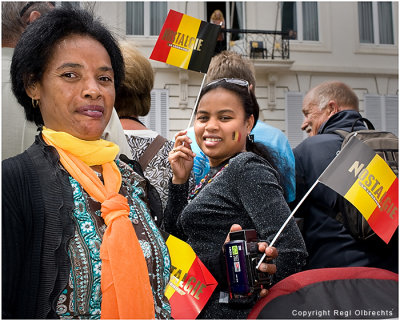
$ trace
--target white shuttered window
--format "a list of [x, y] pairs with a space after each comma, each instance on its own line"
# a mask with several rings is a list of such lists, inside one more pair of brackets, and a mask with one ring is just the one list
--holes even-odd
[[372, 123], [377, 130], [382, 130], [391, 132], [398, 136], [398, 113], [399, 109], [398, 104], [398, 96], [392, 95], [384, 96], [368, 94], [364, 96], [365, 110], [365, 115]]
[[286, 92], [285, 97], [286, 126], [286, 131], [289, 142], [291, 147], [294, 148], [306, 138], [307, 134], [301, 130], [301, 126], [303, 122], [304, 118], [302, 111], [302, 105], [304, 94], [300, 92]]
[[150, 129], [157, 132], [164, 137], [168, 137], [169, 126], [168, 128], [169, 116], [168, 110], [169, 102], [168, 104], [169, 91], [166, 89], [153, 89], [151, 92], [151, 107], [149, 113], [144, 117], [139, 117], [140, 121], [141, 121]]

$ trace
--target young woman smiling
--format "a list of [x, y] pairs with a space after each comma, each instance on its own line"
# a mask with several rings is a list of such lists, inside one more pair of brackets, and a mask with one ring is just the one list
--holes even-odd
[[[170, 184], [168, 204], [164, 216], [165, 230], [187, 241], [220, 283], [211, 298], [201, 313], [199, 318], [228, 319], [238, 318], [245, 319], [251, 306], [239, 309], [219, 302], [220, 291], [227, 291], [226, 270], [221, 249], [226, 237], [226, 233], [233, 224], [238, 224], [244, 229], [255, 229], [260, 239], [270, 242], [290, 214], [279, 180], [279, 176], [271, 154], [264, 146], [253, 142], [250, 133], [259, 116], [259, 107], [253, 92], [249, 90], [248, 82], [240, 79], [223, 79], [211, 82], [201, 92], [194, 125], [195, 136], [197, 143], [209, 159], [211, 167], [210, 172], [192, 191], [188, 190], [188, 180], [195, 155], [190, 148], [191, 141], [185, 131], [177, 133], [174, 147], [169, 156], [173, 174]], [[272, 274], [274, 283], [293, 273], [300, 271], [305, 262], [306, 250], [302, 237], [296, 224], [292, 219], [275, 244], [279, 254], [274, 265], [269, 262], [260, 265], [260, 270]], [[266, 248], [265, 253], [271, 256], [271, 248]]]

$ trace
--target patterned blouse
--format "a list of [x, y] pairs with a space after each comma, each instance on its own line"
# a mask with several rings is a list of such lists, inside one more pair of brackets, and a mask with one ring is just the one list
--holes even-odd
[[[173, 149], [174, 142], [168, 140], [160, 149], [156, 155], [152, 158], [144, 171], [144, 175], [157, 190], [161, 198], [163, 209], [165, 209], [168, 197], [168, 183], [170, 178], [172, 178], [172, 170], [168, 158], [168, 153]], [[125, 132], [134, 160], [139, 160], [148, 146], [152, 143], [157, 133], [143, 130], [130, 130]], [[150, 132], [149, 137], [142, 136], [138, 136], [136, 132]], [[155, 136], [150, 134], [155, 133]]]
[[[100, 247], [106, 226], [100, 212], [101, 204], [90, 197], [76, 180], [70, 177], [70, 182], [72, 186], [75, 206], [73, 217], [76, 226], [75, 233], [69, 244], [69, 253], [71, 264], [69, 283], [59, 298], [57, 305], [57, 312], [61, 319], [100, 319], [101, 313], [101, 270]], [[133, 225], [147, 263], [150, 281], [152, 287], [155, 307], [155, 319], [171, 319], [171, 311], [169, 303], [164, 294], [165, 288], [170, 276], [170, 259], [167, 247], [160, 233], [152, 219], [145, 201], [144, 180], [138, 175], [126, 164], [121, 161], [116, 161], [122, 176], [121, 194], [127, 195], [130, 211], [129, 217]]]

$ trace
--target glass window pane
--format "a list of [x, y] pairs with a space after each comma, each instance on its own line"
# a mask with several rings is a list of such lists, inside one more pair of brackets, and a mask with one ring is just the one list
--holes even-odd
[[[242, 10], [242, 3], [240, 2], [229, 2], [230, 20], [230, 27], [233, 29], [243, 29], [242, 20], [243, 16], [242, 15], [243, 11]], [[243, 34], [235, 32], [231, 34], [231, 36], [230, 40], [236, 41], [243, 38]]]
[[243, 16], [244, 12], [243, 8], [244, 6], [243, 2], [235, 2], [235, 12], [237, 13], [238, 25], [238, 29], [244, 29], [244, 20]]
[[302, 4], [303, 20], [303, 40], [314, 41], [318, 41], [319, 39], [318, 24], [318, 9], [317, 2], [303, 2]]
[[282, 5], [282, 23], [281, 30], [284, 32], [289, 32], [289, 38], [292, 39], [297, 39], [297, 20], [296, 3], [294, 2], [283, 2]]
[[159, 35], [160, 32], [165, 20], [167, 16], [167, 8], [168, 2], [151, 2], [150, 5], [150, 15], [151, 19], [149, 19], [150, 23], [150, 35]]
[[379, 28], [379, 43], [382, 44], [394, 44], [393, 28], [392, 13], [392, 6], [391, 2], [378, 2], [378, 6]]
[[373, 20], [372, 6], [372, 2], [359, 2], [358, 5], [359, 31], [360, 43], [374, 43]]
[[127, 2], [126, 5], [126, 34], [129, 35], [144, 35], [144, 3], [142, 2]]

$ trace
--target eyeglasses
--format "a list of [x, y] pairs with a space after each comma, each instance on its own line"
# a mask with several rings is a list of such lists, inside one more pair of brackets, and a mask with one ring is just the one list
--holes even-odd
[[206, 87], [223, 82], [223, 81], [244, 87], [246, 87], [250, 93], [249, 84], [249, 82], [245, 80], [236, 78], [220, 78], [222, 79], [218, 79], [207, 84]]
[[[33, 5], [37, 3], [41, 3], [39, 2], [27, 2], [25, 6], [22, 9], [19, 14], [22, 19], [23, 16], [29, 8]], [[50, 4], [54, 6], [55, 6], [55, 2], [47, 2]]]

